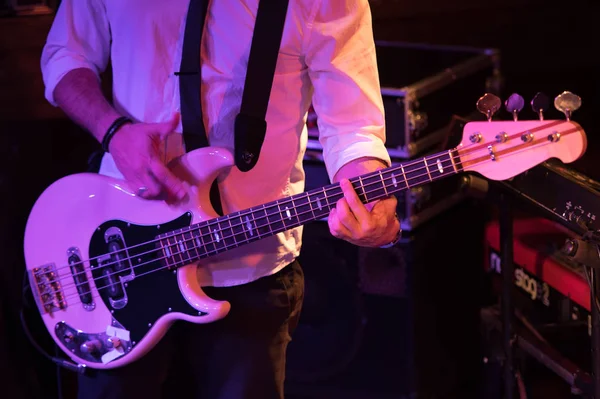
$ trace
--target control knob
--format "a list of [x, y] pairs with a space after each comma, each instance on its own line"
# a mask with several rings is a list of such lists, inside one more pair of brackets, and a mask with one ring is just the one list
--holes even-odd
[[81, 352], [85, 353], [90, 354], [97, 352], [100, 350], [102, 346], [100, 341], [95, 339], [93, 340], [89, 340], [84, 342], [80, 347]]
[[117, 348], [121, 346], [121, 342], [119, 338], [116, 336], [112, 336], [107, 339], [107, 346], [110, 348]]

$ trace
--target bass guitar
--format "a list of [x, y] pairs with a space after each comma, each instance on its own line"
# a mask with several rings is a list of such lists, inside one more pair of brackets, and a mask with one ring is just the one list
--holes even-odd
[[[168, 165], [177, 176], [196, 184], [185, 204], [174, 206], [155, 200], [144, 200], [129, 190], [122, 180], [91, 173], [80, 173], [61, 178], [48, 187], [35, 202], [27, 221], [24, 242], [26, 270], [33, 296], [46, 328], [60, 349], [77, 364], [96, 369], [110, 369], [128, 364], [143, 356], [158, 342], [175, 320], [183, 320], [194, 323], [209, 323], [226, 317], [230, 309], [229, 302], [213, 300], [204, 293], [197, 277], [196, 269], [211, 261], [211, 256], [310, 222], [324, 218], [343, 195], [338, 183], [218, 217], [210, 205], [209, 190], [215, 178], [234, 165], [232, 154], [227, 149], [208, 147], [189, 152]], [[487, 121], [468, 122], [464, 127], [462, 140], [457, 147], [353, 178], [351, 182], [364, 204], [458, 173], [477, 173], [491, 180], [506, 180], [553, 157], [569, 163], [581, 157], [586, 150], [586, 136], [581, 126], [568, 117], [564, 120], [495, 121], [491, 118], [496, 102], [484, 107], [489, 117]]]

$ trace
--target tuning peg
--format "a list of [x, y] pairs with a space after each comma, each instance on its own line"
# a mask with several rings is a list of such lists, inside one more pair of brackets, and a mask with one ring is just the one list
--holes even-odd
[[544, 120], [544, 113], [549, 107], [550, 102], [548, 97], [544, 93], [538, 92], [533, 98], [531, 102], [531, 106], [534, 112], [539, 115], [540, 120]]
[[567, 120], [570, 120], [571, 116], [573, 112], [580, 108], [581, 104], [581, 98], [578, 96], [568, 91], [564, 91], [564, 92], [557, 96], [554, 101], [554, 105], [556, 109], [564, 113]]
[[487, 93], [478, 99], [477, 104], [477, 110], [486, 116], [487, 120], [491, 121], [493, 114], [496, 113], [501, 106], [501, 102], [500, 98], [495, 95]]
[[515, 122], [518, 118], [518, 113], [522, 110], [524, 105], [524, 101], [523, 97], [516, 93], [513, 93], [505, 102], [505, 106], [506, 110], [512, 114]]

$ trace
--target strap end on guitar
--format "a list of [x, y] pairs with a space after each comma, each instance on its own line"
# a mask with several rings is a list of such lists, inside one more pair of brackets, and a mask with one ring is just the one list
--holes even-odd
[[265, 120], [241, 113], [236, 116], [235, 123], [235, 161], [236, 165], [241, 171], [246, 172], [252, 169], [257, 163], [263, 142], [266, 134], [267, 124]]

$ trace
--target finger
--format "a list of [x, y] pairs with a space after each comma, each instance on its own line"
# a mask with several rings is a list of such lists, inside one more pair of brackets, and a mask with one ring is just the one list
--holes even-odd
[[130, 180], [129, 183], [132, 189], [136, 195], [141, 197], [145, 199], [151, 199], [159, 197], [163, 191], [161, 185], [153, 179], [149, 173], [145, 173], [145, 174], [135, 179]]
[[348, 179], [341, 179], [340, 184], [341, 187], [350, 210], [355, 216], [359, 223], [363, 222], [369, 218], [369, 212], [358, 196], [352, 185]]
[[391, 196], [377, 202], [374, 206], [372, 210], [372, 214], [381, 215], [386, 215], [388, 219], [395, 219], [395, 215], [397, 211], [398, 202], [396, 196]]
[[387, 220], [387, 224], [386, 233], [394, 239], [396, 238], [398, 232], [401, 228], [401, 224], [397, 214], [397, 200], [394, 196], [390, 196], [377, 204], [373, 212], [377, 214], [385, 215]]
[[170, 120], [163, 122], [155, 124], [156, 133], [158, 133], [160, 139], [164, 139], [170, 134], [175, 131], [179, 123], [180, 118], [179, 113], [175, 113]]
[[371, 213], [375, 207], [381, 200], [375, 200], [366, 204], [365, 205], [365, 209], [366, 207], [367, 211]]
[[347, 239], [351, 237], [350, 232], [340, 221], [335, 207], [330, 213], [328, 219], [327, 219], [330, 232], [334, 237], [342, 239]]
[[187, 192], [182, 181], [175, 176], [163, 163], [156, 159], [154, 159], [149, 163], [150, 172], [154, 178], [167, 193], [179, 200], [183, 200]]
[[359, 228], [359, 223], [355, 216], [352, 212], [348, 205], [346, 198], [341, 198], [336, 204], [335, 211], [336, 209], [336, 217], [339, 221], [340, 224], [344, 226], [348, 230], [353, 231], [357, 231]]

